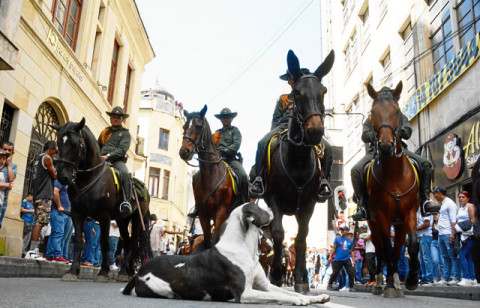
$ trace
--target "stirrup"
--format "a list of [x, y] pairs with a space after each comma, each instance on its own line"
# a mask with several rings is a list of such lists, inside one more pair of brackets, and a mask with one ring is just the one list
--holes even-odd
[[127, 201], [123, 201], [120, 205], [120, 212], [125, 213], [131, 214], [132, 212], [132, 208], [131, 204]]
[[430, 199], [427, 199], [421, 206], [421, 213], [422, 217], [426, 217], [431, 215], [439, 213], [440, 208], [439, 206], [435, 206]]
[[332, 197], [333, 197], [333, 192], [330, 186], [328, 181], [326, 179], [322, 179], [319, 189], [318, 198], [316, 199], [324, 199], [323, 201]]
[[249, 195], [254, 198], [262, 198], [264, 193], [264, 189], [263, 180], [260, 176], [257, 176], [254, 181], [250, 186], [249, 184]]
[[369, 220], [368, 217], [367, 211], [363, 208], [360, 208], [357, 213], [354, 214], [350, 217], [355, 221]]

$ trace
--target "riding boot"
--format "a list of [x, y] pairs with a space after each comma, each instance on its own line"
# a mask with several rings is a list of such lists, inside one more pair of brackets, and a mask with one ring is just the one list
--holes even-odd
[[131, 214], [132, 212], [132, 207], [129, 201], [130, 201], [131, 197], [131, 186], [129, 178], [122, 178], [122, 185], [124, 196], [124, 200], [120, 205], [120, 212], [123, 213]]
[[440, 208], [431, 201], [429, 197], [430, 193], [430, 187], [432, 176], [432, 170], [428, 169], [421, 172], [421, 177], [419, 185], [420, 191], [420, 210], [423, 217], [429, 216], [433, 214], [438, 213]]
[[[321, 164], [322, 172], [322, 179], [320, 182], [319, 192], [317, 196], [317, 202], [324, 202], [328, 199], [332, 197], [333, 197], [333, 191], [330, 186], [328, 181], [332, 164], [333, 162], [332, 157], [331, 155], [327, 155], [327, 147], [325, 147], [325, 153], [322, 159], [320, 160]], [[330, 150], [331, 152], [331, 147]]]
[[351, 217], [354, 221], [365, 220], [370, 220], [370, 215], [366, 202], [366, 198], [364, 195], [364, 191], [362, 182], [361, 178], [353, 177], [352, 175], [352, 185], [354, 189], [354, 193], [355, 199], [359, 208], [359, 209], [357, 213], [352, 215]]

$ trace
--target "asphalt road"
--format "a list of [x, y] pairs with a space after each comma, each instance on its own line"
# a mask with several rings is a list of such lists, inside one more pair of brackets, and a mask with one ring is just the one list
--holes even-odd
[[[91, 281], [63, 282], [57, 278], [0, 278], [0, 307], [83, 307], [99, 307], [103, 308], [112, 307], [119, 308], [124, 307], [128, 308], [153, 307], [184, 308], [203, 307], [207, 308], [226, 307], [239, 307], [238, 304], [228, 302], [226, 303], [163, 299], [143, 298], [122, 295], [118, 292], [126, 284], [113, 282], [102, 284]], [[336, 308], [349, 307], [358, 307], [373, 308], [377, 307], [406, 308], [433, 308], [449, 307], [476, 308], [480, 305], [478, 301], [460, 300], [422, 296], [406, 296], [405, 298], [387, 299], [367, 293], [344, 293], [336, 291], [313, 290], [314, 293], [326, 293], [331, 295], [331, 302], [324, 304], [317, 304], [311, 306]], [[264, 305], [242, 304], [241, 307], [289, 307], [275, 304]]]

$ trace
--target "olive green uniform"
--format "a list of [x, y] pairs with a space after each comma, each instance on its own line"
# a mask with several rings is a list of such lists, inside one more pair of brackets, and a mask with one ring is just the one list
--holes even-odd
[[131, 143], [131, 136], [129, 130], [123, 127], [116, 130], [112, 130], [111, 127], [107, 127], [98, 138], [98, 143], [100, 147], [102, 156], [105, 155], [109, 156], [107, 161], [113, 164], [113, 166], [119, 170], [121, 175], [122, 187], [124, 191], [126, 200], [131, 199], [131, 188], [128, 169], [125, 163], [126, 155]]

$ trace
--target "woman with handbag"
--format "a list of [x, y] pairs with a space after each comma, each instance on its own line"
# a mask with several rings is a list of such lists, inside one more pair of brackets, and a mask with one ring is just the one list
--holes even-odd
[[468, 286], [477, 285], [477, 281], [475, 277], [474, 265], [471, 257], [470, 250], [473, 245], [472, 234], [473, 236], [473, 226], [475, 223], [475, 208], [473, 204], [469, 202], [470, 198], [468, 191], [462, 191], [458, 196], [460, 206], [457, 212], [456, 221], [457, 223], [455, 227], [456, 237], [456, 246], [460, 246], [458, 258], [463, 273], [462, 280], [457, 284], [460, 286]]

